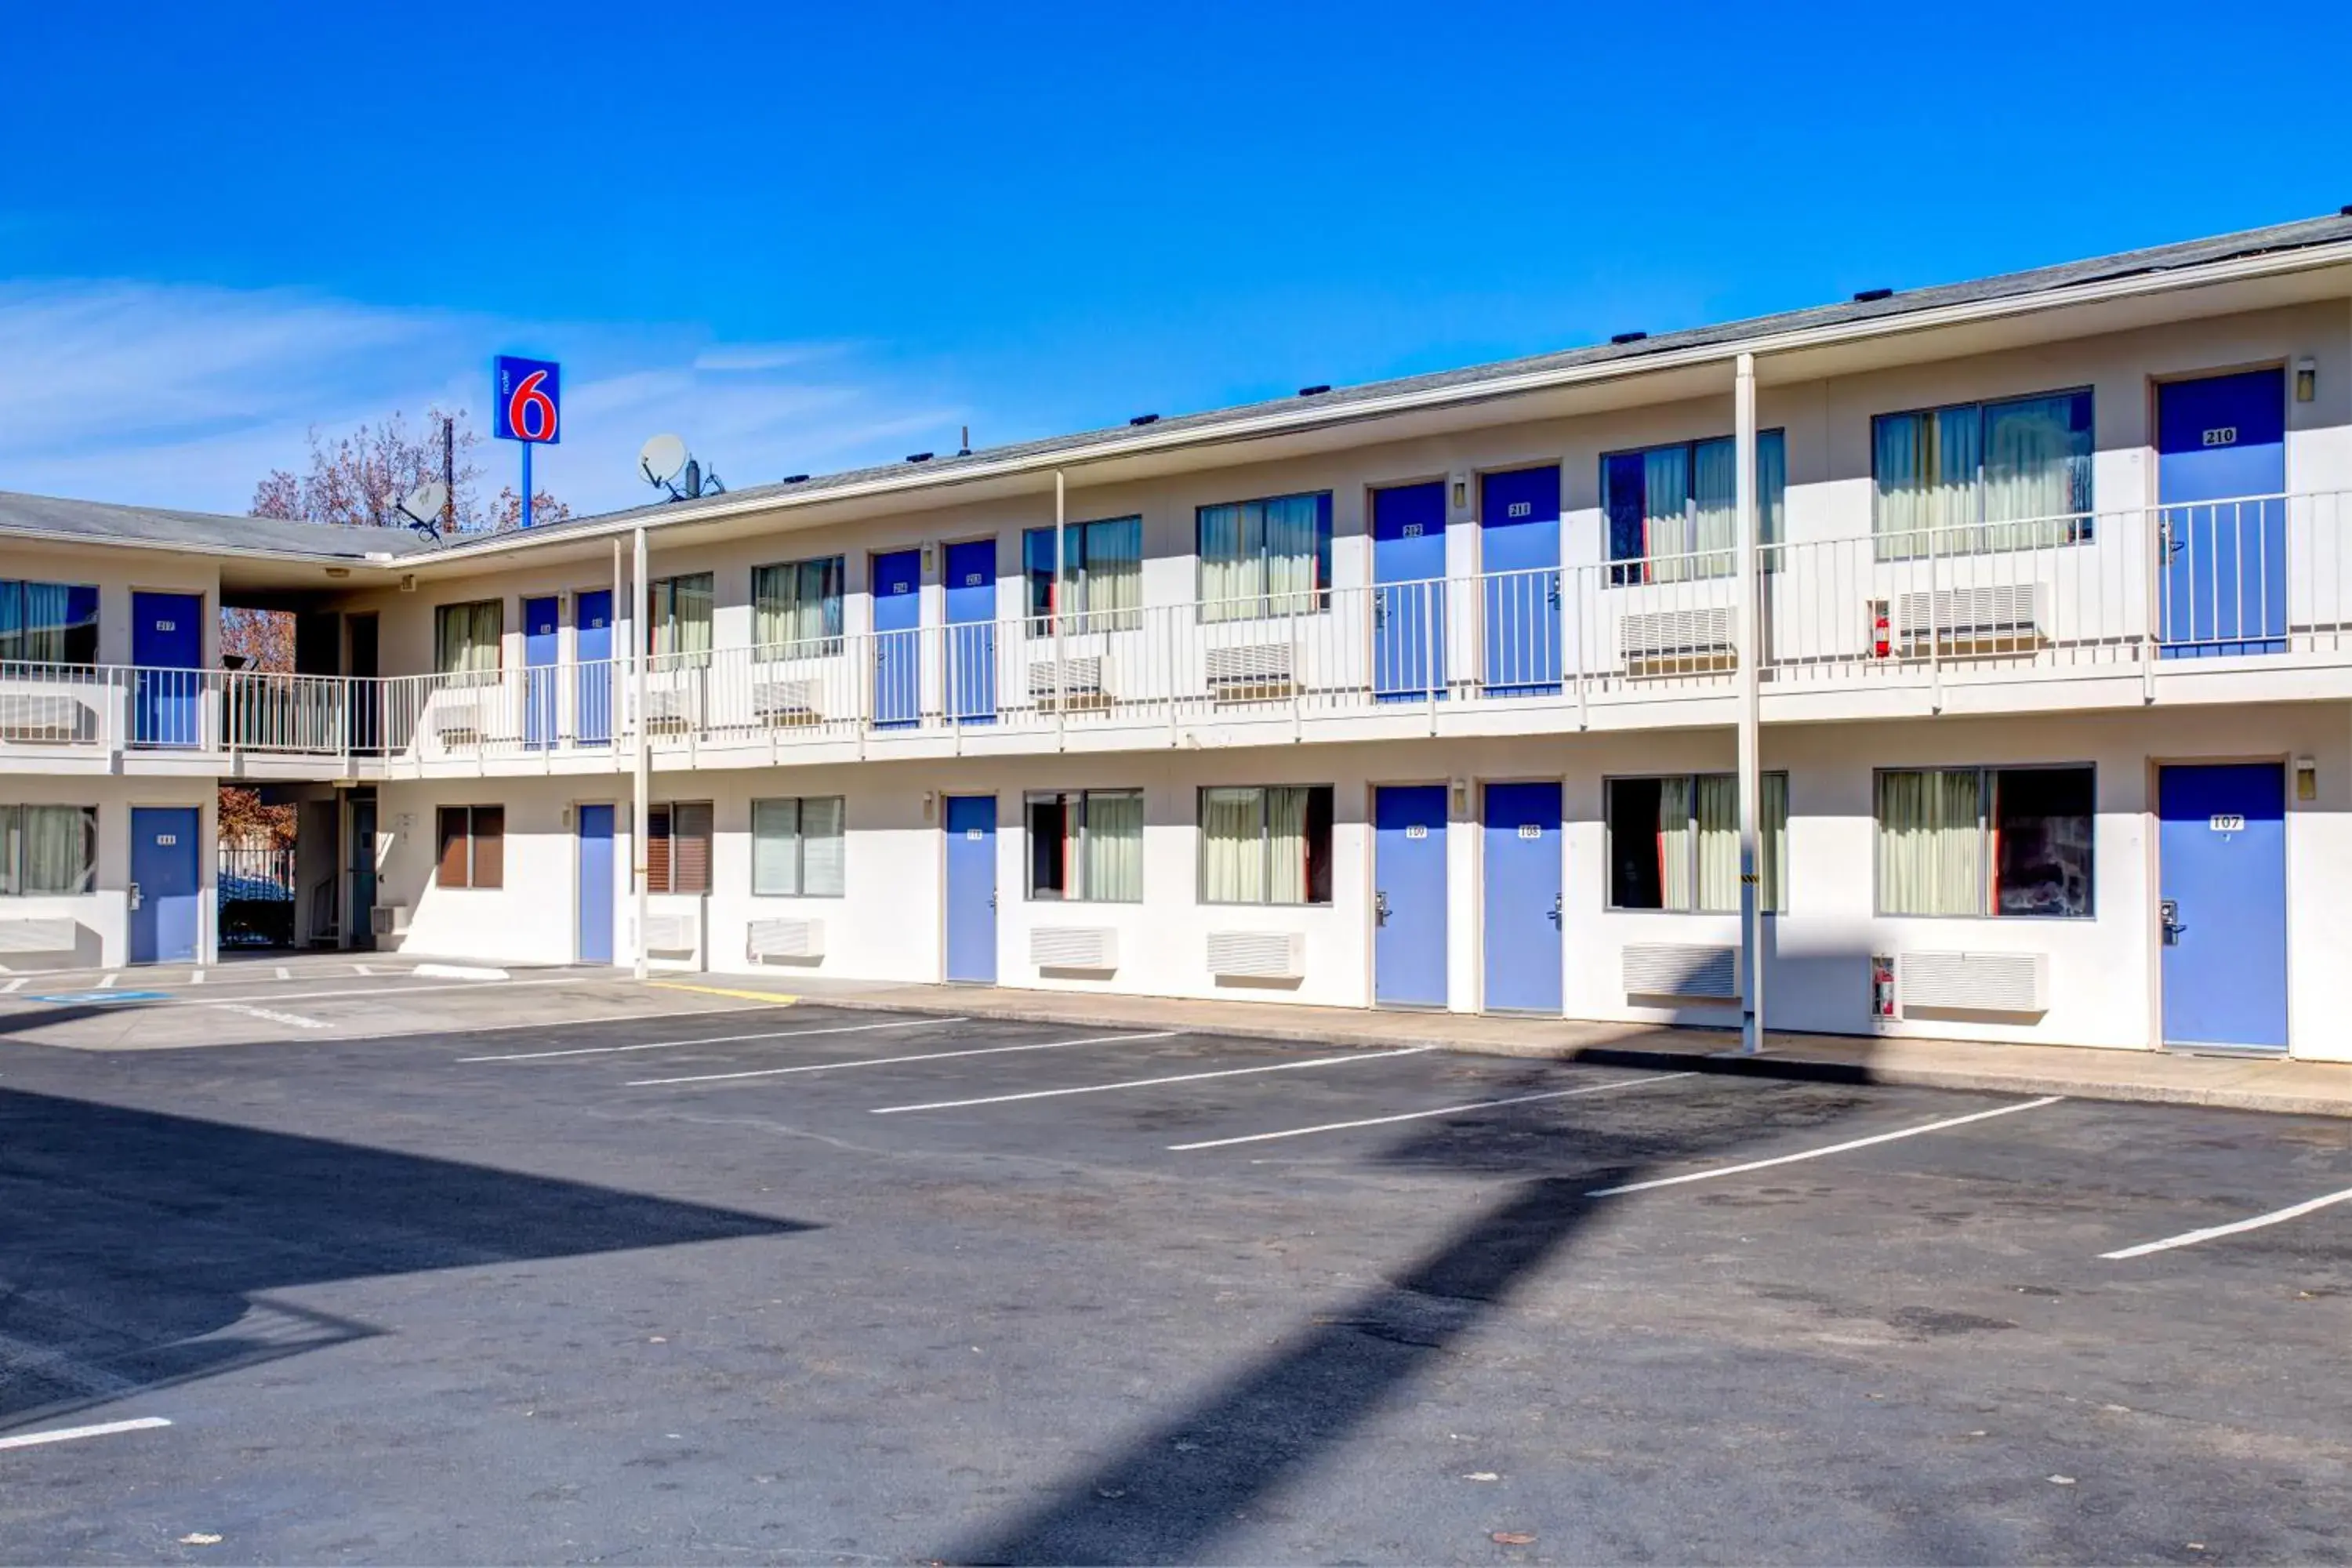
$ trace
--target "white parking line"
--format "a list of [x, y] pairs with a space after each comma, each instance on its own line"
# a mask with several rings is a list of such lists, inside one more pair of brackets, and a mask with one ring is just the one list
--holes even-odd
[[1590, 1191], [1584, 1195], [1591, 1197], [1618, 1195], [1729, 1176], [1851, 1151], [2059, 1103], [2065, 1097], [2051, 1096], [1803, 1152], [1743, 1163]]
[[2204, 1228], [2099, 1255], [2103, 1260], [2125, 1260], [2215, 1239], [2281, 1223], [2341, 1202], [2352, 1201], [2352, 1187], [2271, 1212], [2225, 1225]]
[[893, 1022], [706, 1037], [474, 1057], [457, 1059], [459, 1064], [506, 1061], [536, 1060], [634, 1052], [744, 1041], [797, 1037], [914, 1027], [925, 1025], [961, 1023], [965, 1019], [924, 1017]]
[[887, 1114], [963, 1108], [1109, 1091], [1279, 1071], [1302, 1069], [1423, 1053], [1437, 1048], [1432, 1045], [1371, 1052], [1353, 1052], [1303, 1060], [1110, 1083], [1023, 1092], [1007, 1095], [873, 1109], [873, 1114]]
[[277, 966], [275, 970], [275, 979], [281, 982], [291, 980], [291, 972], [287, 966]]
[[355, 963], [351, 966], [355, 973], [362, 976], [371, 976], [374, 974], [375, 971], [366, 964]]
[[9, 980], [4, 986], [0, 986], [0, 992], [13, 993], [23, 987], [27, 982], [27, 977], [19, 977]]
[[1651, 1077], [1621, 1080], [1580, 1088], [1486, 1100], [1397, 1114], [1168, 1146], [1171, 1152], [1192, 1152], [1457, 1114], [1484, 1109], [1600, 1094], [1696, 1076], [1696, 1071], [1682, 1071]]
[[171, 1426], [172, 1421], [160, 1417], [142, 1417], [0, 1437], [0, 1450], [20, 1448], [142, 1430]]
[[120, 978], [119, 973], [109, 973], [104, 974], [97, 984], [97, 988], [113, 988], [117, 984]]
[[1022, 1052], [1119, 1042], [1174, 1037], [1181, 1030], [1151, 1033], [1118, 1035], [1059, 1041], [983, 1047], [837, 1062], [803, 1064], [783, 1068], [631, 1081], [625, 1087], [646, 1087], [761, 1078], [887, 1065], [895, 1065], [1016, 1052]]
[[201, 985], [205, 984], [206, 976], [206, 972], [200, 968], [191, 972], [188, 984], [192, 985]]

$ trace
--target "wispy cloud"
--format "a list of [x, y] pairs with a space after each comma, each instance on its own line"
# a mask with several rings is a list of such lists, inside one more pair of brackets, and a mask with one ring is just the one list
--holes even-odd
[[[580, 510], [606, 510], [645, 499], [633, 460], [645, 437], [674, 431], [734, 486], [894, 455], [907, 435], [950, 430], [962, 410], [851, 344], [719, 342], [695, 326], [519, 321], [429, 310], [378, 307], [298, 292], [99, 280], [0, 288], [0, 488], [238, 512], [248, 504], [256, 482], [273, 467], [299, 467], [313, 426], [329, 435], [399, 410], [417, 416], [429, 405], [465, 410], [488, 433], [488, 359], [502, 344], [553, 345], [565, 363], [563, 442], [539, 456], [536, 479]], [[485, 455], [492, 486], [508, 481], [509, 448]]]

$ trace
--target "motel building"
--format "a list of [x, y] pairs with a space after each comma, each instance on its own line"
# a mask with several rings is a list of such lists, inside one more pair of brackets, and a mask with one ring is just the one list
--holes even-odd
[[[1487, 365], [823, 476], [514, 532], [448, 539], [0, 494], [0, 965], [17, 972], [216, 958], [215, 789], [233, 782], [299, 807], [296, 936], [301, 944], [507, 962], [910, 982], [1733, 1026], [1754, 978], [1774, 1029], [2352, 1058], [2352, 248], [2347, 216]], [[299, 674], [224, 668], [219, 612], [242, 605], [294, 614]], [[1742, 940], [1740, 734], [1751, 713], [1758, 936]]]

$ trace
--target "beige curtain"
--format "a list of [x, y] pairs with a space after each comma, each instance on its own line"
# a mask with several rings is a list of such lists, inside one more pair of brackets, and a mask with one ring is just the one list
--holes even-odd
[[822, 560], [757, 567], [753, 574], [753, 642], [774, 657], [804, 657], [838, 650], [825, 645], [841, 635], [841, 557]]
[[436, 615], [436, 668], [440, 674], [495, 675], [499, 668], [504, 603], [499, 599], [438, 606]]
[[1703, 775], [1697, 779], [1696, 808], [1698, 865], [1696, 909], [1711, 912], [1738, 911], [1740, 905], [1738, 790], [1735, 774]]
[[1265, 848], [1262, 823], [1264, 809], [1263, 792], [1255, 788], [1213, 787], [1202, 790], [1201, 799], [1202, 867], [1202, 900], [1213, 903], [1256, 903], [1265, 901]]
[[656, 582], [652, 623], [654, 656], [686, 663], [704, 663], [712, 647], [713, 574], [695, 574]]
[[1140, 902], [1142, 895], [1143, 795], [1138, 792], [1090, 792], [1084, 797], [1083, 829], [1076, 864], [1080, 865], [1081, 896], [1090, 901]]
[[1262, 601], [1265, 585], [1262, 536], [1249, 530], [1242, 505], [1220, 505], [1198, 509], [1198, 537], [1201, 618], [1204, 623], [1252, 618], [1263, 615]]
[[1310, 614], [1315, 610], [1318, 584], [1319, 498], [1312, 494], [1276, 499], [1255, 504], [1264, 510], [1267, 584], [1271, 597], [1266, 613], [1276, 616]]
[[2075, 395], [2015, 400], [1985, 408], [1984, 546], [1994, 550], [2063, 545], [2072, 537], [2077, 508], [2087, 505], [2087, 483], [2077, 496], [2077, 469], [2089, 462], [2089, 431], [2074, 429]]
[[1762, 774], [1760, 847], [1760, 906], [1774, 912], [1786, 912], [1788, 907], [1785, 876], [1789, 819], [1789, 782], [1787, 773], [1769, 773]]
[[1070, 607], [1080, 614], [1074, 629], [1087, 631], [1131, 630], [1140, 626], [1142, 600], [1141, 524], [1139, 517], [1095, 521], [1072, 531], [1078, 541], [1076, 581], [1069, 583]]
[[1267, 901], [1278, 904], [1304, 904], [1307, 896], [1307, 826], [1309, 790], [1304, 787], [1287, 786], [1266, 789]]
[[1693, 780], [1686, 774], [1660, 779], [1658, 839], [1660, 861], [1661, 909], [1685, 911], [1694, 909]]
[[1885, 772], [1879, 775], [1877, 817], [1879, 901], [1883, 914], [1969, 915], [1987, 912], [1980, 773], [1975, 769]]

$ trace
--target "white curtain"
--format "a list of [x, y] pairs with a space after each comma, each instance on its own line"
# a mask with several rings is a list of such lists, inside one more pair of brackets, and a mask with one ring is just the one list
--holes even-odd
[[1263, 508], [1268, 588], [1272, 597], [1265, 613], [1276, 616], [1307, 614], [1316, 608], [1315, 590], [1320, 585], [1318, 581], [1320, 500], [1316, 495], [1301, 495], [1253, 503]]
[[1707, 911], [1737, 911], [1739, 908], [1739, 822], [1738, 780], [1734, 774], [1703, 775], [1696, 782], [1697, 883], [1696, 909]]
[[[1768, 546], [1778, 546], [1784, 539], [1787, 468], [1784, 432], [1775, 430], [1759, 433], [1757, 448], [1759, 542]], [[1767, 570], [1778, 569], [1778, 553], [1766, 554]]]
[[1141, 522], [1139, 517], [1092, 522], [1073, 531], [1076, 579], [1071, 583], [1070, 607], [1082, 615], [1075, 629], [1095, 631], [1136, 629], [1141, 623]]
[[810, 797], [800, 802], [801, 886], [804, 897], [842, 897], [845, 891], [845, 797]]
[[436, 669], [442, 674], [495, 675], [499, 667], [504, 602], [498, 600], [438, 606], [436, 616]]
[[[1725, 438], [1696, 443], [1692, 449], [1693, 549], [1699, 553], [1689, 564], [1689, 577], [1718, 577], [1731, 575], [1738, 542], [1737, 483], [1738, 458], [1736, 440]], [[1762, 467], [1760, 440], [1759, 451], [1759, 492]]]
[[2088, 507], [2088, 422], [2075, 420], [2075, 394], [2019, 400], [1987, 406], [1984, 411], [1984, 486], [1985, 548], [2008, 549], [2063, 544], [2071, 537], [2075, 515]]
[[94, 885], [95, 808], [74, 805], [28, 805], [0, 809], [0, 848], [6, 851], [5, 861], [0, 861], [0, 891], [33, 895], [68, 895], [89, 892]]
[[712, 648], [713, 574], [695, 574], [656, 583], [652, 652], [657, 658], [668, 657], [680, 663], [701, 663]]
[[1198, 526], [1201, 617], [1206, 623], [1251, 618], [1262, 614], [1260, 604], [1265, 588], [1262, 520], [1254, 530], [1241, 505], [1222, 505], [1199, 508]]
[[1263, 829], [1264, 793], [1256, 788], [1213, 787], [1202, 791], [1202, 900], [1212, 903], [1265, 903], [1266, 849]]
[[1788, 907], [1785, 877], [1789, 813], [1788, 774], [1769, 772], [1762, 775], [1760, 846], [1761, 877], [1759, 894], [1763, 909], [1776, 912], [1785, 912]]
[[1691, 778], [1685, 774], [1661, 778], [1659, 792], [1658, 848], [1662, 910], [1690, 911], [1694, 907], [1693, 790]]
[[1877, 812], [1879, 902], [1884, 914], [1966, 915], [1986, 913], [1980, 774], [1975, 769], [1885, 772], [1879, 775]]
[[1694, 536], [1690, 510], [1690, 479], [1687, 448], [1679, 445], [1643, 451], [1644, 549], [1649, 560], [1648, 581], [1684, 581], [1691, 575], [1690, 552]]
[[1267, 834], [1267, 902], [1278, 904], [1302, 904], [1307, 901], [1308, 816], [1309, 790], [1302, 786], [1270, 787], [1265, 792]]
[[753, 574], [753, 644], [779, 657], [803, 657], [835, 650], [826, 645], [842, 635], [842, 557], [758, 567]]
[[1880, 536], [1876, 552], [1880, 559], [1897, 560], [1972, 552], [1984, 547], [1979, 522], [1982, 411], [1971, 405], [1879, 416], [1874, 422], [1874, 530]]
[[1085, 796], [1080, 865], [1082, 897], [1091, 901], [1139, 902], [1142, 897], [1143, 797], [1140, 792], [1091, 792]]

